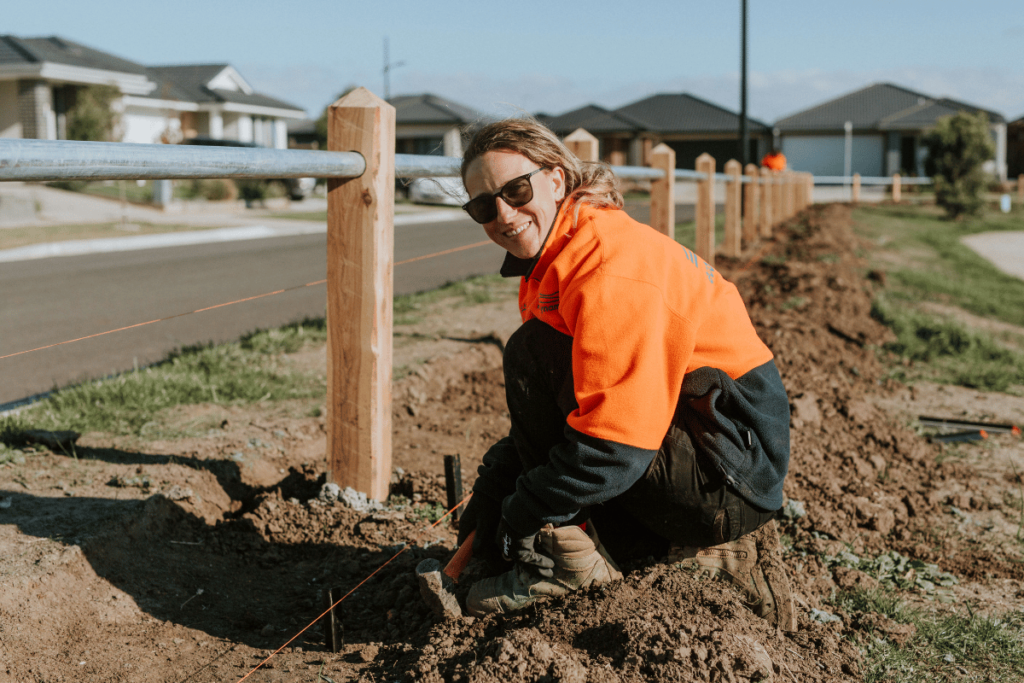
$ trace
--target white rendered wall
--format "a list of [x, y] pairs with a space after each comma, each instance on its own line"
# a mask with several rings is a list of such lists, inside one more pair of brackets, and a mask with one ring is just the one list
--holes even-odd
[[[793, 170], [821, 175], [844, 176], [845, 152], [845, 136], [841, 135], [801, 136], [784, 134], [782, 140], [782, 150], [787, 160], [787, 167]], [[884, 137], [880, 135], [852, 135], [852, 173], [858, 173], [863, 176], [883, 176], [884, 148]]]
[[167, 132], [172, 140], [180, 137], [180, 119], [176, 116], [168, 116], [166, 112], [150, 110], [130, 106], [122, 115], [122, 125], [124, 132], [122, 142], [139, 143], [159, 143], [163, 134]]
[[273, 119], [274, 141], [273, 147], [280, 149], [286, 149], [288, 146], [288, 138], [286, 121], [282, 119]]

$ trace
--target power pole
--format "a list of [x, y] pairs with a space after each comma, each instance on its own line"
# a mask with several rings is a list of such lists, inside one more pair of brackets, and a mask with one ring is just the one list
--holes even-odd
[[740, 122], [740, 159], [744, 169], [749, 162], [749, 135], [747, 115], [747, 0], [741, 0], [741, 99]]
[[384, 92], [384, 100], [390, 100], [390, 82], [389, 75], [391, 70], [405, 64], [404, 61], [393, 63], [390, 62], [389, 53], [389, 38], [385, 36], [384, 39], [383, 70]]

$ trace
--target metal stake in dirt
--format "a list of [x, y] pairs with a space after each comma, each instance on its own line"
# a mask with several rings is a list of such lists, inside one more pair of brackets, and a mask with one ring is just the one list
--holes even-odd
[[445, 476], [446, 482], [447, 504], [449, 510], [458, 506], [452, 517], [456, 527], [462, 515], [463, 507], [459, 503], [463, 498], [463, 489], [461, 475], [461, 461], [459, 453], [453, 455], [444, 455]]
[[327, 589], [325, 600], [329, 612], [325, 615], [323, 625], [326, 648], [333, 653], [339, 652], [343, 645], [342, 605], [334, 604], [346, 594], [339, 588]]

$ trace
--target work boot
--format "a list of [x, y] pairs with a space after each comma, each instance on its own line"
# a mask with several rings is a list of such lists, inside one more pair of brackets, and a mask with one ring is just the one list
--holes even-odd
[[622, 574], [600, 542], [592, 522], [586, 522], [587, 530], [575, 525], [556, 528], [548, 526], [539, 531], [535, 543], [536, 549], [554, 560], [553, 576], [549, 578], [535, 576], [518, 563], [510, 570], [498, 576], [484, 579], [472, 585], [466, 601], [467, 612], [478, 618], [493, 613], [505, 613], [521, 609], [539, 600], [566, 595], [575, 590], [596, 586], [622, 578]]
[[686, 547], [673, 549], [669, 556], [670, 561], [681, 561], [685, 564], [695, 564], [701, 574], [729, 581], [744, 594], [746, 605], [756, 614], [785, 631], [796, 631], [796, 616], [791, 589], [781, 558], [781, 548], [774, 520], [770, 521], [757, 530], [731, 542], [706, 548]]

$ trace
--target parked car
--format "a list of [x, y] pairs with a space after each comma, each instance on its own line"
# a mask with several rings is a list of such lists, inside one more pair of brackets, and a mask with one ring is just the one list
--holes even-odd
[[[311, 177], [303, 177], [299, 178], [286, 178], [278, 180], [285, 185], [291, 200], [301, 200], [312, 193], [316, 183], [316, 179]], [[262, 146], [254, 143], [228, 139], [218, 139], [200, 136], [184, 140], [181, 144], [210, 146], [233, 147], [264, 148]]]
[[429, 177], [413, 179], [408, 188], [408, 199], [414, 203], [433, 204], [440, 204], [461, 206], [470, 200], [459, 177]]

